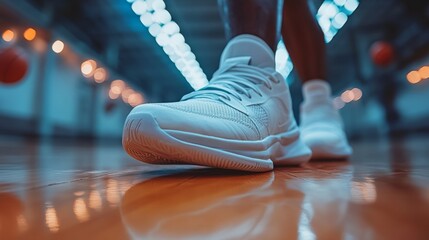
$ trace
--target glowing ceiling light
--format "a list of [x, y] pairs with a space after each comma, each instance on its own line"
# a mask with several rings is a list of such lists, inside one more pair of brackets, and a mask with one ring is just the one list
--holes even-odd
[[330, 1], [325, 1], [321, 6], [318, 11], [318, 15], [325, 16], [329, 18], [333, 18], [339, 11], [339, 10], [336, 4]]
[[164, 32], [170, 35], [172, 35], [176, 33], [180, 32], [180, 29], [176, 22], [172, 21], [169, 22], [163, 25], [162, 30]]
[[141, 0], [137, 0], [132, 3], [131, 7], [135, 14], [136, 13], [137, 15], [141, 15], [143, 14], [147, 11], [147, 7], [148, 7], [146, 2]]
[[346, 0], [334, 0], [334, 3], [338, 6], [342, 6], [348, 1]]
[[[133, 1], [127, 0], [128, 2], [132, 2], [131, 7], [134, 13], [140, 16], [140, 20], [143, 25], [148, 28], [149, 33], [154, 37], [158, 45], [163, 48], [164, 51], [189, 83], [195, 90], [203, 87], [208, 84], [207, 76], [203, 72], [199, 64], [196, 60], [195, 54], [191, 52], [191, 48], [186, 43], [184, 36], [180, 33], [180, 29], [176, 22], [172, 21], [171, 14], [166, 10], [166, 6], [164, 0], [137, 0]], [[199, 74], [188, 74], [189, 71], [185, 71], [185, 69], [196, 69], [192, 72], [196, 72]]]
[[156, 10], [161, 10], [165, 9], [166, 6], [164, 1], [160, 0], [154, 0], [151, 5], [153, 10], [158, 11]]
[[[325, 36], [325, 40], [328, 44], [332, 40], [339, 30], [344, 26], [347, 21], [349, 16], [356, 10], [359, 5], [359, 0], [325, 0], [321, 5], [317, 13], [316, 17], [319, 24]], [[286, 78], [288, 77], [290, 73], [293, 69], [293, 65], [289, 56], [287, 53], [283, 40], [281, 40], [277, 47], [275, 62], [276, 62], [276, 70], [280, 73]], [[281, 56], [287, 56], [285, 59]]]
[[[346, 0], [348, 1], [340, 0], [334, 0], [336, 1], [329, 0], [325, 0], [320, 7], [316, 16], [319, 23], [325, 35], [326, 42], [330, 42], [337, 32], [340, 29], [344, 26], [348, 19], [348, 16], [352, 14], [355, 11], [359, 4], [359, 0]], [[328, 20], [330, 24], [327, 23]]]
[[339, 29], [343, 27], [346, 22], [348, 18], [346, 14], [342, 12], [341, 12], [337, 14], [334, 18], [332, 22], [332, 24], [335, 28]]
[[156, 36], [156, 42], [157, 42], [159, 46], [163, 47], [169, 44], [170, 38], [166, 33], [161, 33]]
[[164, 10], [155, 11], [153, 15], [153, 20], [156, 22], [165, 24], [166, 23], [170, 22], [172, 17], [171, 16], [169, 12], [167, 10], [163, 9]]
[[156, 23], [153, 23], [149, 28], [149, 33], [154, 37], [155, 37], [160, 33], [162, 28], [161, 28], [160, 24]]
[[140, 20], [145, 27], [149, 27], [154, 23], [153, 18], [151, 13], [145, 12], [147, 13], [145, 13], [140, 16]]
[[348, 0], [345, 4], [344, 6], [346, 10], [347, 10], [351, 13], [356, 10], [359, 4], [359, 1], [357, 0]]

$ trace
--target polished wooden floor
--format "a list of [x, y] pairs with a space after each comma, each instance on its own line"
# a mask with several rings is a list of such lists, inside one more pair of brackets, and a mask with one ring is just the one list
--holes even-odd
[[300, 167], [280, 168], [268, 173], [251, 174], [189, 166], [153, 166], [142, 164], [127, 157], [119, 145], [82, 143], [58, 141], [38, 141], [7, 137], [0, 138], [0, 239], [215, 239], [429, 239], [429, 135], [395, 140], [373, 140], [354, 143], [355, 153], [349, 161], [311, 162]]

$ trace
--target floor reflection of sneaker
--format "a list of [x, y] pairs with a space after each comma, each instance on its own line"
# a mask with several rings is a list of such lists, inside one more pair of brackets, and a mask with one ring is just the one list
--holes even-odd
[[226, 47], [221, 57], [220, 68], [214, 75], [208, 86], [184, 96], [180, 102], [170, 103], [146, 104], [136, 107], [128, 116], [124, 127], [123, 144], [126, 151], [135, 158], [148, 163], [161, 164], [176, 163], [193, 164], [223, 168], [258, 172], [271, 170], [274, 164], [280, 165], [297, 164], [307, 161], [310, 157], [312, 151], [299, 139], [299, 131], [292, 114], [289, 90], [282, 76], [274, 70], [274, 55], [271, 49], [260, 39], [251, 35], [241, 35], [231, 40]]
[[[277, 184], [275, 188], [271, 186], [274, 180], [274, 172], [270, 172], [258, 174], [239, 174], [233, 172], [200, 169], [192, 171], [188, 171], [178, 174], [156, 177], [137, 184], [127, 190], [121, 202], [120, 208], [121, 218], [128, 232], [135, 239], [260, 239], [267, 235], [265, 231], [255, 231], [255, 225], [270, 228], [274, 226], [279, 230], [275, 236], [285, 236], [289, 231], [297, 230], [288, 228], [292, 224], [284, 226], [286, 220], [290, 219], [291, 212], [300, 210], [300, 202], [302, 195], [290, 197], [291, 189], [283, 190], [285, 186], [284, 182]], [[286, 210], [287, 214], [284, 214], [285, 206], [284, 202], [288, 202]]]
[[352, 150], [348, 143], [346, 135], [343, 129], [343, 123], [337, 109], [334, 108], [331, 96], [331, 90], [329, 85], [327, 82], [319, 80], [313, 80], [304, 84], [303, 89], [304, 101], [301, 107], [301, 133], [303, 141], [311, 148], [314, 159], [346, 158], [351, 155]]

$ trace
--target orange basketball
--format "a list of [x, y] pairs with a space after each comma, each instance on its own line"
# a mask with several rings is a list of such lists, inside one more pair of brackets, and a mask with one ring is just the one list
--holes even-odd
[[19, 82], [26, 75], [28, 68], [28, 64], [26, 59], [22, 53], [17, 49], [11, 47], [3, 49], [0, 49], [0, 83], [5, 84], [15, 84]]
[[395, 55], [394, 49], [392, 45], [390, 43], [382, 41], [378, 41], [378, 42], [373, 43], [370, 50], [371, 56], [374, 63], [379, 66], [384, 67], [388, 66], [389, 64], [393, 62]]

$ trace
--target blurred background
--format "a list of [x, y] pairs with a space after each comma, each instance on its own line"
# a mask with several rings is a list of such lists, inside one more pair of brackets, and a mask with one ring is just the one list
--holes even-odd
[[[0, 0], [0, 135], [8, 135], [111, 139], [120, 140], [124, 119], [133, 106], [143, 103], [177, 101], [186, 93], [203, 87], [217, 68], [221, 52], [226, 43], [216, 0], [92, 0], [88, 1]], [[333, 86], [336, 107], [341, 109], [348, 135], [352, 138], [365, 138], [401, 134], [429, 132], [429, 0], [311, 0], [310, 4], [323, 31], [328, 45], [328, 64], [329, 80]], [[291, 89], [296, 114], [302, 100], [300, 82], [295, 73], [284, 44], [280, 41], [276, 55], [276, 68], [283, 74]]]

